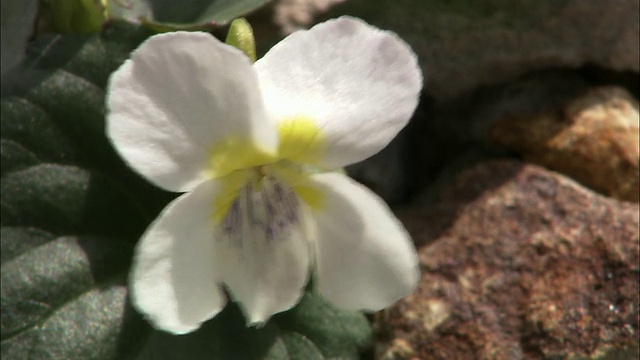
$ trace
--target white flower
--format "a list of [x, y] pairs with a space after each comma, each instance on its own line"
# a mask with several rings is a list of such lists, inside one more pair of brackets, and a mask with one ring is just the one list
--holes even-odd
[[353, 18], [343, 17], [288, 36], [253, 65], [242, 52], [217, 40], [209, 34], [180, 32], [154, 36], [142, 44], [111, 78], [108, 90], [107, 135], [128, 164], [154, 184], [172, 192], [186, 192], [168, 205], [139, 240], [130, 280], [133, 303], [158, 328], [175, 333], [188, 333], [221, 311], [227, 301], [222, 285], [240, 305], [250, 324], [263, 323], [275, 313], [292, 308], [299, 300], [312, 273], [317, 292], [336, 305], [348, 309], [379, 310], [414, 291], [419, 275], [416, 252], [406, 231], [379, 197], [341, 173], [317, 171], [335, 169], [364, 159], [379, 151], [405, 126], [417, 104], [423, 80], [413, 51], [393, 33], [381, 31]]

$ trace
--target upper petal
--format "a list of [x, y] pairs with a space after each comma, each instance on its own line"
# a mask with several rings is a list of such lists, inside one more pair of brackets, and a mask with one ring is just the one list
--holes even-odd
[[220, 278], [214, 263], [214, 225], [212, 211], [213, 200], [218, 192], [218, 186], [215, 181], [208, 181], [199, 185], [192, 191], [181, 196], [169, 204], [144, 234], [136, 249], [130, 281], [133, 304], [148, 317], [155, 327], [174, 333], [180, 334], [192, 331], [199, 327], [201, 323], [217, 314], [227, 302], [219, 284]]
[[259, 191], [256, 184], [250, 182], [241, 190], [240, 195], [230, 208], [219, 229], [220, 235], [215, 244], [215, 260], [218, 265], [224, 282], [227, 286], [233, 299], [238, 301], [250, 324], [264, 323], [274, 314], [288, 309], [296, 305], [303, 294], [309, 273], [309, 245], [301, 205], [292, 189], [272, 178], [264, 177]]
[[299, 31], [286, 38], [275, 46], [261, 59], [254, 64], [268, 112], [275, 121], [310, 120], [315, 122], [326, 142], [325, 147], [324, 165], [338, 167], [362, 160], [378, 152], [405, 126], [417, 105], [422, 85], [422, 74], [418, 67], [416, 57], [408, 45], [393, 33], [379, 30], [358, 19], [343, 17], [317, 25], [308, 31]]
[[278, 143], [275, 126], [267, 121], [255, 74], [248, 58], [240, 51], [222, 43], [207, 33], [177, 32], [153, 36], [142, 44], [122, 66], [111, 77], [107, 92], [107, 134], [117, 150], [131, 166], [155, 184], [170, 191], [187, 191], [211, 175], [223, 175], [248, 162], [250, 166], [255, 157], [275, 151]]
[[411, 240], [403, 226], [382, 200], [365, 187], [338, 173], [325, 173], [312, 176], [314, 185], [322, 190], [325, 194], [323, 209], [314, 211], [317, 226], [316, 251], [316, 287], [323, 296], [338, 306], [348, 309], [380, 310], [414, 291], [419, 277], [418, 258]]

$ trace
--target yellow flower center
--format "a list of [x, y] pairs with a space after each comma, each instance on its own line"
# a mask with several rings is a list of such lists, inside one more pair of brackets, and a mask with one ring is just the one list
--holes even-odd
[[321, 208], [323, 201], [323, 195], [320, 190], [312, 186], [308, 179], [308, 166], [320, 166], [326, 143], [320, 128], [310, 118], [298, 117], [281, 121], [278, 126], [278, 131], [280, 142], [276, 154], [270, 153], [259, 148], [251, 141], [236, 137], [230, 137], [214, 145], [211, 149], [209, 172], [211, 177], [220, 179], [222, 186], [219, 196], [215, 199], [213, 218], [217, 223], [221, 223], [248, 183], [254, 192], [263, 191], [262, 183], [266, 177], [270, 181], [279, 182], [292, 189], [300, 199], [313, 209]]

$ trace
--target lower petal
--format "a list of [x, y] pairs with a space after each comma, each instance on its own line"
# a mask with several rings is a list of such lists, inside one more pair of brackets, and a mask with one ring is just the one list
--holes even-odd
[[348, 309], [359, 310], [379, 310], [413, 292], [419, 278], [418, 258], [409, 235], [402, 225], [382, 200], [365, 187], [339, 173], [325, 173], [313, 176], [314, 185], [325, 193], [323, 208], [313, 212], [317, 227], [316, 250], [316, 287], [323, 296], [338, 306]]
[[197, 329], [202, 322], [215, 316], [225, 305], [226, 299], [219, 285], [220, 281], [214, 261], [214, 235], [215, 225], [212, 219], [213, 200], [218, 192], [218, 182], [208, 181], [198, 186], [192, 191], [181, 196], [169, 204], [144, 234], [137, 248], [130, 280], [133, 304], [144, 313], [156, 328], [178, 334], [186, 333]]
[[249, 324], [258, 324], [266, 322], [273, 314], [287, 310], [297, 304], [302, 295], [308, 279], [309, 267], [309, 245], [306, 234], [305, 217], [302, 212], [303, 208], [293, 190], [269, 177], [264, 177], [260, 185], [250, 183], [240, 192], [240, 196], [230, 207], [226, 216], [218, 230], [219, 236], [215, 243], [215, 260], [219, 267], [223, 281], [227, 285], [232, 298], [239, 302]]

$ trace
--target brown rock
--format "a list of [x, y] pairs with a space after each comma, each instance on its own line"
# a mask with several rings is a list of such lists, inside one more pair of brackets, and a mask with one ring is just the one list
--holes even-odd
[[603, 68], [619, 71], [639, 71], [638, 58], [639, 24], [637, 15], [639, 6], [639, 0], [594, 1], [574, 0], [548, 1], [526, 0], [522, 1], [502, 0], [481, 1], [441, 0], [416, 1], [412, 0], [349, 0], [332, 8], [327, 17], [349, 14], [359, 17], [383, 29], [388, 29], [396, 32], [411, 45], [418, 55], [427, 80], [425, 91], [439, 99], [451, 98], [462, 94], [480, 85], [488, 85], [503, 82], [530, 71], [546, 68], [577, 67], [587, 64], [593, 64]]
[[382, 345], [378, 354], [381, 359], [524, 359], [632, 358], [638, 352], [638, 281], [639, 261], [638, 205], [618, 201], [595, 194], [567, 178], [539, 167], [511, 161], [495, 161], [482, 164], [462, 174], [443, 192], [439, 203], [427, 208], [407, 210], [400, 215], [418, 245], [422, 271], [422, 279], [416, 292], [377, 317], [376, 323]]
[[623, 89], [615, 87], [602, 87], [593, 89], [566, 104], [563, 109], [544, 113], [529, 117], [507, 117], [497, 123], [491, 131], [491, 137], [496, 143], [522, 153], [527, 161], [533, 162], [563, 173], [601, 193], [623, 200], [638, 202], [640, 149], [638, 102]]

